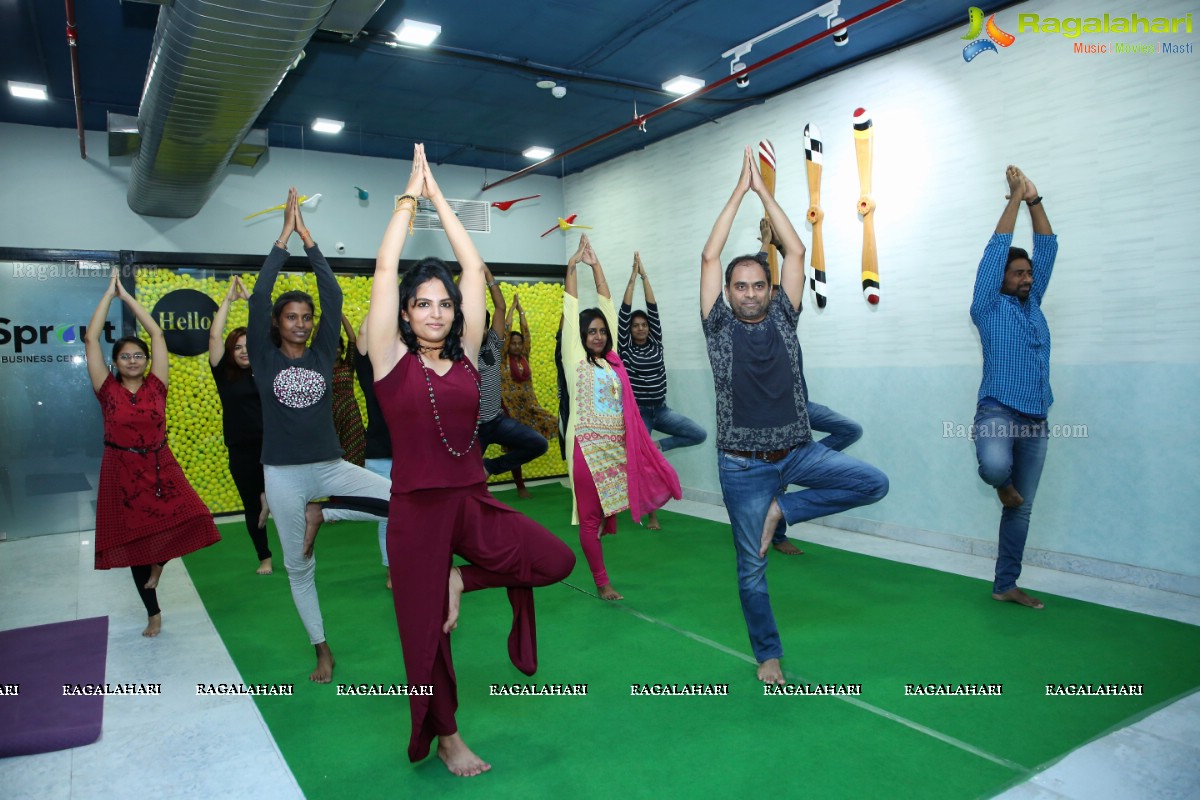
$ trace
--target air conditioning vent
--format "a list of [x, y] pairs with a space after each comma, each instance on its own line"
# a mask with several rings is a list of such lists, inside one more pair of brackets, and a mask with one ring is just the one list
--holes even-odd
[[[486, 201], [446, 199], [468, 232], [490, 233], [490, 203]], [[413, 228], [425, 230], [443, 230], [432, 203], [422, 197], [418, 202], [417, 212], [413, 220]], [[397, 195], [396, 200], [401, 196]]]

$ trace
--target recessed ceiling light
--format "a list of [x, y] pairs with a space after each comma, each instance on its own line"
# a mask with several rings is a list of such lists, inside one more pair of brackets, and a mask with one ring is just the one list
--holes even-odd
[[405, 19], [395, 33], [396, 37], [403, 43], [419, 46], [428, 46], [440, 35], [441, 29], [440, 25]]
[[557, 85], [555, 81], [547, 79], [544, 79], [537, 81], [536, 86], [541, 89], [551, 89]]
[[705, 85], [705, 81], [684, 75], [680, 75], [662, 84], [662, 88], [668, 92], [679, 95], [687, 95], [701, 88]]
[[45, 85], [33, 84], [9, 80], [8, 85], [9, 91], [13, 96], [26, 99], [39, 100], [44, 101], [48, 99], [47, 91]]
[[336, 134], [341, 132], [345, 126], [343, 121], [321, 118], [316, 118], [313, 122], [311, 126], [314, 131], [325, 133]]
[[524, 156], [530, 159], [537, 160], [545, 159], [554, 153], [553, 149], [540, 146], [532, 146], [522, 152]]

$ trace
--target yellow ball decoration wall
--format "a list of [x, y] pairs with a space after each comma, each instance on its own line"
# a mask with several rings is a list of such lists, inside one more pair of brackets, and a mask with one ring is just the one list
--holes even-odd
[[[557, 416], [558, 408], [556, 369], [554, 359], [555, 337], [562, 315], [563, 283], [508, 284], [500, 282], [499, 286], [504, 296], [507, 307], [512, 308], [513, 294], [519, 294], [530, 331], [530, 351], [528, 357], [536, 396], [541, 407]], [[567, 475], [567, 465], [560, 455], [557, 441], [551, 440], [546, 454], [523, 466], [523, 478], [530, 479]], [[499, 457], [503, 451], [499, 446], [492, 445], [485, 454], [490, 458]], [[491, 482], [511, 480], [511, 475], [493, 476]], [[512, 325], [515, 330], [520, 331], [519, 318], [514, 313]], [[495, 312], [489, 293], [487, 303], [489, 311]]]
[[[169, 445], [192, 485], [211, 511], [218, 513], [241, 511], [241, 502], [227, 468], [227, 452], [223, 442], [222, 408], [205, 354], [189, 357], [171, 355], [167, 415]], [[501, 283], [506, 302], [511, 303], [514, 292], [520, 294], [531, 332], [532, 348], [529, 359], [539, 404], [556, 415], [558, 406], [554, 356], [554, 338], [562, 312], [562, 285], [554, 283], [514, 284]], [[198, 290], [220, 304], [228, 291], [228, 277], [197, 277], [191, 273], [157, 268], [144, 268], [136, 271], [136, 297], [144, 307], [151, 310], [166, 293], [182, 289]], [[337, 276], [344, 295], [343, 310], [357, 332], [369, 307], [371, 279], [364, 276]], [[563, 476], [568, 471], [553, 440], [546, 454], [523, 467], [525, 479]], [[274, 296], [290, 290], [302, 290], [318, 299], [315, 277], [310, 273], [283, 273], [275, 283]], [[238, 300], [231, 305], [226, 331], [247, 324], [247, 302]], [[252, 291], [258, 273], [244, 273], [239, 276], [248, 291]], [[365, 424], [368, 418], [364, 398], [356, 380], [355, 392]], [[503, 451], [494, 445], [486, 455], [496, 458]], [[510, 474], [492, 477], [493, 483], [511, 480]]]

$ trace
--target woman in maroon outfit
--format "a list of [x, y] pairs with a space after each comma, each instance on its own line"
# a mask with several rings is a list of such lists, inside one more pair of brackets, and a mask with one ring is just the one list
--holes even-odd
[[[220, 541], [212, 516], [189, 483], [167, 444], [165, 416], [168, 376], [168, 351], [162, 330], [145, 309], [120, 285], [115, 268], [109, 285], [95, 311], [85, 334], [88, 373], [103, 413], [105, 447], [100, 470], [97, 503], [95, 543], [95, 569], [129, 567], [150, 620], [142, 635], [153, 638], [161, 631], [161, 616], [155, 590], [165, 562]], [[117, 340], [112, 349], [114, 376], [105, 365], [99, 341], [112, 301], [116, 296], [126, 303], [151, 338], [151, 351], [142, 340], [130, 336]]]
[[[432, 695], [409, 697], [413, 725], [407, 754], [413, 762], [427, 757], [433, 737], [438, 738], [437, 753], [454, 775], [475, 776], [491, 768], [466, 746], [456, 727], [457, 692], [448, 633], [456, 628], [462, 592], [506, 586], [514, 617], [507, 650], [514, 665], [526, 674], [534, 674], [537, 664], [532, 587], [558, 582], [568, 575], [576, 559], [568, 547], [544, 527], [493, 499], [487, 490], [479, 440], [479, 377], [475, 364], [485, 332], [484, 263], [432, 177], [422, 145], [417, 145], [406, 193], [400, 199], [379, 249], [367, 328], [367, 348], [376, 377], [375, 393], [392, 437], [394, 457], [387, 545], [395, 606], [408, 685], [432, 685]], [[440, 259], [425, 259], [407, 271], [397, 293], [397, 266], [419, 195], [432, 202], [463, 272], [458, 288]], [[452, 568], [453, 554], [470, 563]]]

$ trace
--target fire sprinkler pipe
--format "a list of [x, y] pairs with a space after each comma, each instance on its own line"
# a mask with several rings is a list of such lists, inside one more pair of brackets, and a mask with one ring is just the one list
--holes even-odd
[[[640, 126], [650, 119], [718, 88], [732, 81], [745, 78], [753, 72], [833, 34], [835, 29], [831, 27], [735, 73], [729, 75], [692, 93], [679, 98], [576, 146], [547, 158], [501, 179], [484, 185], [483, 192], [524, 176], [543, 166], [557, 161], [626, 130]], [[837, 26], [837, 30], [845, 29], [899, 4], [904, 0], [886, 0]]]
[[74, 0], [65, 0], [66, 12], [66, 35], [70, 53], [72, 80], [78, 134], [81, 158], [86, 160], [86, 153], [85, 136], [80, 79], [80, 70], [77, 45], [77, 34], [74, 5]]

